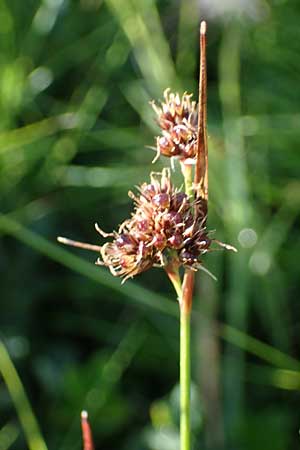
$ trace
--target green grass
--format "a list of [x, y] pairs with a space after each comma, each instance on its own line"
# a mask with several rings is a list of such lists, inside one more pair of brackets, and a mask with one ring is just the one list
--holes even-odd
[[[4, 344], [0, 365], [3, 381], [0, 390], [0, 440], [4, 449], [43, 448], [40, 426], [49, 449], [81, 448], [78, 413], [94, 390], [102, 390], [91, 419], [98, 448], [153, 450], [159, 439], [159, 424], [152, 425], [148, 415], [157, 401], [168, 405], [175, 442], [177, 426], [176, 406], [169, 400], [178, 379], [178, 306], [172, 297], [166, 277], [156, 269], [123, 286], [106, 271], [93, 265], [95, 255], [60, 247], [56, 242], [57, 234], [100, 244], [92, 225], [98, 221], [105, 230], [116, 228], [128, 214], [131, 207], [126, 191], [148, 178], [148, 173], [169, 163], [165, 159], [152, 166], [153, 152], [145, 146], [152, 146], [157, 128], [148, 100], [161, 98], [163, 89], [195, 90], [197, 85], [198, 21], [205, 13], [204, 4], [195, 2], [98, 0], [10, 2], [0, 2], [0, 196], [1, 340]], [[272, 436], [276, 436], [277, 449], [298, 446], [297, 398], [299, 389], [299, 362], [296, 355], [299, 341], [299, 239], [297, 231], [300, 198], [299, 173], [299, 59], [298, 2], [268, 2], [250, 18], [231, 12], [229, 18], [208, 19], [208, 41], [209, 227], [216, 230], [217, 237], [238, 247], [238, 254], [230, 256], [218, 251], [206, 257], [205, 264], [219, 279], [215, 284], [202, 272], [197, 282], [197, 295], [192, 322], [192, 378], [204, 393], [200, 406], [207, 416], [194, 430], [195, 449], [241, 448], [274, 450]], [[116, 362], [120, 372], [105, 376]], [[261, 433], [262, 425], [270, 439], [266, 442]], [[251, 228], [250, 241], [244, 239]], [[13, 394], [15, 388], [22, 397]]]

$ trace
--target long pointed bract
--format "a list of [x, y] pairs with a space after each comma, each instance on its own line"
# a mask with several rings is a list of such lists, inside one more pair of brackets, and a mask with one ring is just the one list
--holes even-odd
[[208, 158], [207, 135], [207, 79], [206, 56], [206, 22], [202, 20], [200, 27], [200, 59], [199, 82], [198, 122], [197, 151], [195, 173], [194, 183], [196, 198], [200, 200], [197, 213], [205, 217], [207, 216], [208, 186]]
[[58, 236], [57, 239], [57, 241], [65, 245], [71, 246], [88, 250], [99, 252], [101, 251], [101, 246], [96, 245], [82, 242], [69, 239], [64, 237]]

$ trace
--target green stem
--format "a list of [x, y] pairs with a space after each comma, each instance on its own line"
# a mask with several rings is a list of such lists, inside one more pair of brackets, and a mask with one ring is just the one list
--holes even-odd
[[[190, 319], [194, 286], [194, 272], [187, 267], [185, 270], [181, 292], [180, 301], [180, 450], [190, 450], [191, 446], [190, 413], [191, 378], [190, 368], [191, 364], [190, 359]], [[194, 195], [193, 184], [193, 169], [192, 165], [181, 163], [181, 168], [185, 184], [185, 192], [191, 199]]]
[[[185, 270], [183, 284], [182, 286], [175, 263], [172, 267], [171, 263], [168, 267], [167, 273], [175, 289], [178, 296], [180, 308], [180, 450], [190, 450], [191, 435], [190, 430], [190, 399], [191, 385], [190, 362], [190, 322], [192, 299], [194, 283], [194, 272], [189, 269]], [[170, 270], [171, 267], [176, 268], [175, 270]], [[173, 275], [178, 273], [178, 277]]]
[[[169, 262], [165, 269], [174, 287], [178, 297], [180, 308], [180, 450], [190, 450], [191, 446], [190, 413], [191, 380], [190, 344], [190, 321], [192, 302], [194, 287], [194, 277], [195, 273], [190, 268], [186, 268], [185, 271], [182, 285], [180, 277], [178, 257], [173, 256], [169, 258]], [[184, 178], [185, 186], [185, 191], [188, 196], [192, 197], [194, 193], [193, 188], [193, 169], [192, 165], [181, 163], [181, 170]]]
[[190, 450], [190, 391], [191, 387], [190, 368], [190, 312], [187, 312], [184, 308], [180, 308], [180, 450]]

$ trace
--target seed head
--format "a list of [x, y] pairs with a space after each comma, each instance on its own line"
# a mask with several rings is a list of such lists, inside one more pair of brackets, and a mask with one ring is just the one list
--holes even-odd
[[[195, 205], [186, 194], [174, 188], [171, 182], [169, 169], [165, 169], [160, 173], [151, 173], [150, 178], [150, 183], [145, 183], [138, 187], [138, 195], [129, 191], [129, 195], [134, 201], [134, 210], [130, 219], [125, 220], [120, 226], [118, 232], [112, 233], [114, 240], [103, 245], [101, 249], [102, 261], [98, 260], [98, 264], [106, 265], [113, 275], [123, 277], [124, 281], [154, 266], [165, 266], [168, 262], [169, 255], [172, 254], [172, 258], [176, 257], [180, 265], [188, 266], [196, 270], [201, 263], [200, 257], [208, 251], [212, 242], [207, 233], [204, 219], [194, 218]], [[99, 229], [97, 230], [103, 235], [108, 236]]]
[[[163, 169], [161, 173], [150, 173], [150, 183], [145, 183], [138, 187], [136, 194], [129, 191], [129, 196], [134, 202], [134, 209], [130, 218], [125, 220], [114, 233], [105, 233], [96, 225], [97, 231], [105, 238], [111, 237], [112, 241], [100, 246], [73, 241], [65, 238], [59, 238], [60, 242], [100, 252], [101, 257], [96, 263], [107, 266], [113, 275], [122, 277], [124, 281], [154, 266], [164, 266], [174, 285], [178, 287], [180, 279], [178, 269], [180, 265], [196, 270], [202, 267], [201, 256], [212, 250], [211, 246], [213, 242], [229, 250], [237, 251], [236, 249], [215, 239], [211, 239], [206, 227], [208, 194], [208, 161], [206, 119], [207, 84], [206, 69], [206, 24], [202, 21], [200, 29], [200, 50], [201, 48], [198, 107], [191, 99], [192, 95], [185, 93], [180, 97], [178, 93], [174, 94], [167, 88], [164, 93], [164, 100], [158, 105], [152, 102], [152, 106], [157, 116], [157, 122], [161, 130], [161, 135], [156, 137], [157, 156], [177, 157], [180, 161], [186, 187], [187, 195], [172, 186], [169, 169]], [[190, 270], [186, 270], [183, 282], [183, 298], [186, 292], [192, 293], [193, 277]], [[195, 163], [194, 176], [194, 183], [191, 182], [192, 167]]]
[[164, 93], [164, 100], [159, 107], [152, 101], [152, 106], [157, 115], [157, 121], [162, 131], [162, 135], [156, 137], [157, 158], [161, 154], [170, 157], [177, 157], [183, 160], [196, 157], [197, 143], [197, 115], [196, 102], [191, 100], [192, 94], [184, 93], [181, 98], [178, 93], [175, 94], [170, 92], [170, 89], [166, 89]]

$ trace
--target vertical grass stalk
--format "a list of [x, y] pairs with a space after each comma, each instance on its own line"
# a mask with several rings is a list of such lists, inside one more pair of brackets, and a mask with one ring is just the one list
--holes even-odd
[[181, 450], [190, 450], [190, 377], [190, 313], [185, 312], [181, 307], [180, 314], [180, 424]]
[[191, 312], [192, 301], [194, 286], [194, 273], [191, 269], [186, 269], [183, 282], [182, 295], [180, 302], [180, 450], [190, 450], [191, 446], [190, 408], [191, 382], [191, 371], [190, 367], [191, 363], [190, 350], [190, 334]]
[[[182, 171], [185, 181], [185, 186], [186, 194], [190, 197], [194, 194], [195, 201], [194, 214], [195, 218], [201, 216], [204, 224], [206, 223], [207, 213], [208, 185], [208, 163], [207, 146], [206, 123], [207, 82], [206, 69], [206, 23], [201, 21], [200, 30], [200, 62], [199, 85], [198, 118], [197, 149], [197, 153], [195, 163], [194, 184], [192, 178], [191, 166], [186, 166], [181, 164]], [[191, 386], [190, 353], [190, 328], [192, 303], [194, 287], [195, 273], [192, 269], [186, 267], [184, 275], [182, 289], [182, 295], [180, 301], [180, 450], [190, 450], [191, 446], [190, 405]]]

